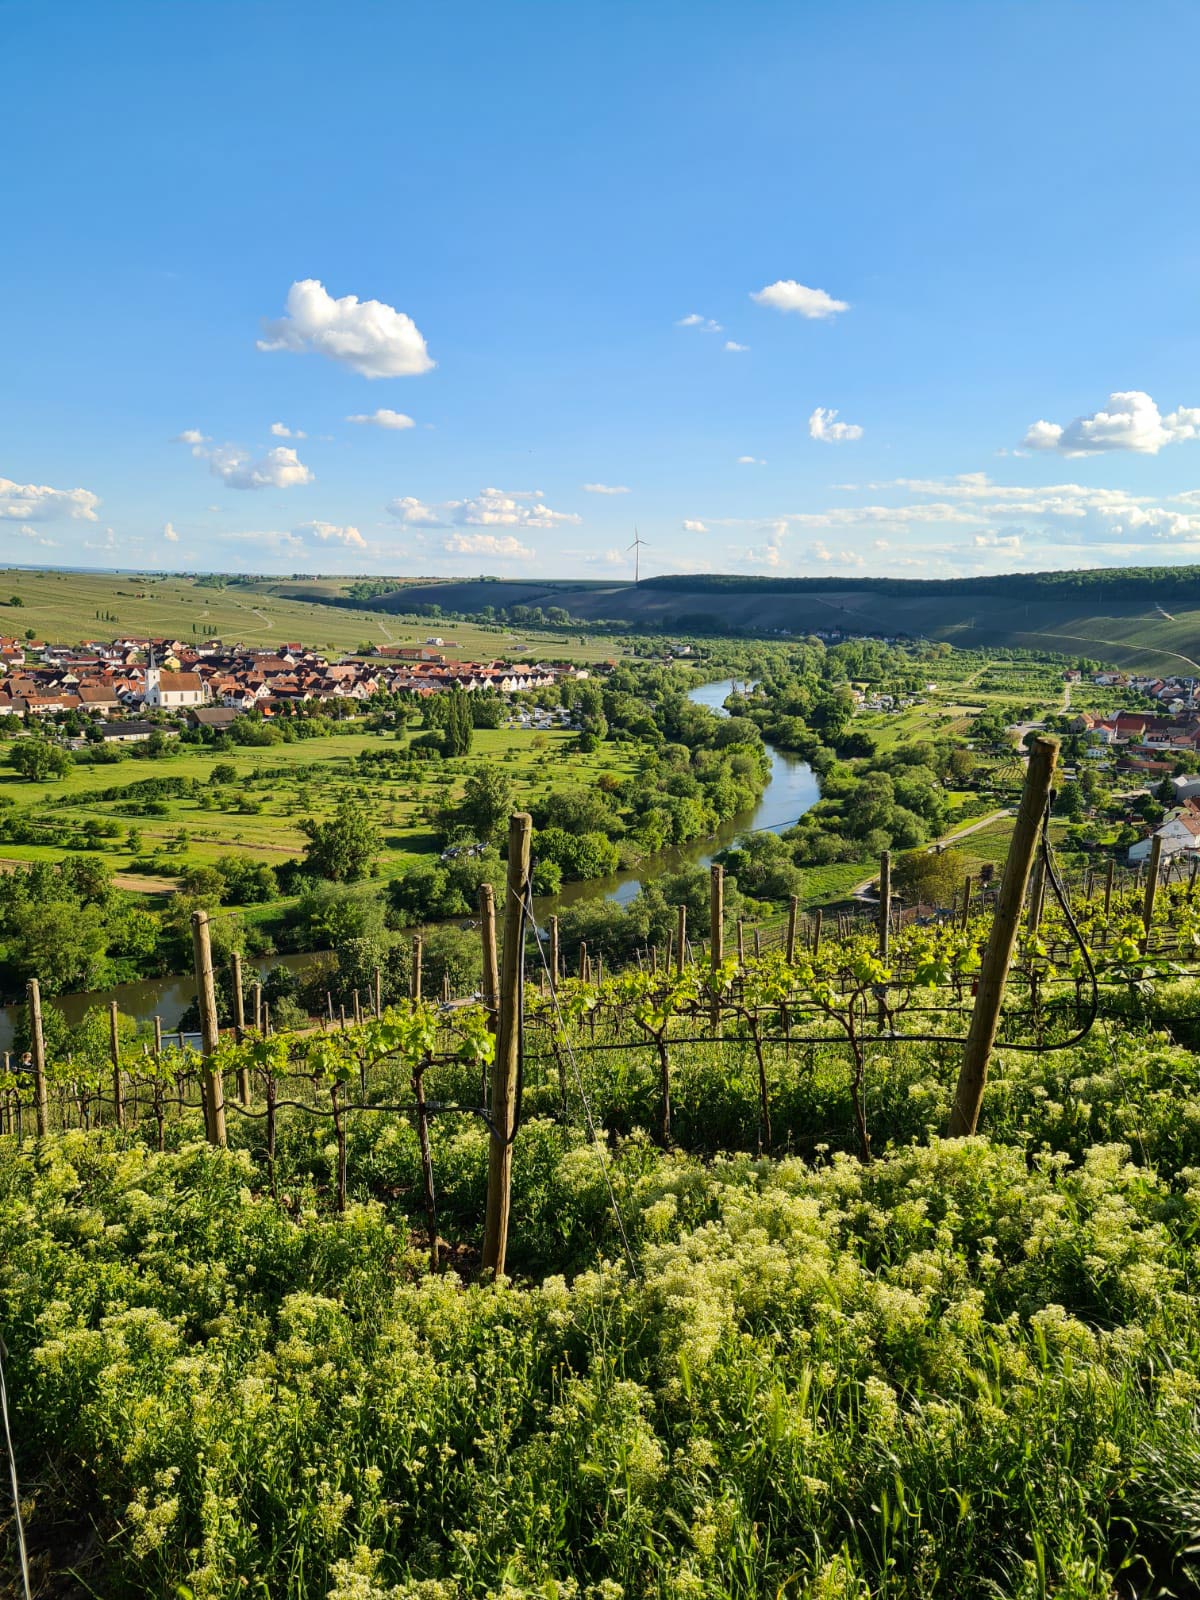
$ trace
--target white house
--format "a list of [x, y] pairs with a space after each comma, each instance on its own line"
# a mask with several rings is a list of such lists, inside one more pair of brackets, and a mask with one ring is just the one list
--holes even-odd
[[1151, 852], [1153, 837], [1160, 837], [1162, 841], [1162, 856], [1166, 858], [1176, 854], [1200, 852], [1200, 817], [1193, 812], [1184, 812], [1165, 821], [1154, 834], [1130, 847], [1129, 862], [1135, 864], [1148, 859]]
[[148, 708], [167, 710], [187, 709], [205, 704], [207, 700], [207, 693], [204, 682], [198, 674], [185, 672], [168, 672], [156, 667], [147, 668], [144, 702]]

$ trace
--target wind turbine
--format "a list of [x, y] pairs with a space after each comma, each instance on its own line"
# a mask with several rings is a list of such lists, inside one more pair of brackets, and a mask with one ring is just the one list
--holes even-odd
[[626, 548], [635, 550], [635, 585], [639, 583], [640, 579], [640, 547], [649, 542], [641, 540], [635, 524], [635, 540]]

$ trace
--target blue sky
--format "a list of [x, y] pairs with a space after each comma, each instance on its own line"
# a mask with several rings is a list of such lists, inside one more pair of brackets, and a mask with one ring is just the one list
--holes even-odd
[[707, 3], [434, 5], [0, 0], [0, 40], [8, 66], [0, 170], [7, 227], [0, 355], [0, 561], [221, 570], [630, 576], [634, 524], [646, 541], [642, 570], [928, 575], [1195, 559], [1200, 552], [1200, 219], [1196, 172], [1200, 9], [1190, 4]]

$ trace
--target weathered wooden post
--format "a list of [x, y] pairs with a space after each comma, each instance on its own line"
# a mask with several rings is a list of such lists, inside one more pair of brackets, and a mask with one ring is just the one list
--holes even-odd
[[1193, 854], [1187, 891], [1189, 900], [1193, 897], [1197, 876], [1198, 869], [1200, 869], [1200, 856]]
[[377, 965], [373, 971], [373, 1011], [376, 1021], [382, 1017], [382, 977], [381, 970]]
[[786, 959], [789, 965], [794, 963], [797, 937], [799, 906], [799, 899], [798, 895], [791, 895], [789, 903], [789, 907], [786, 948]]
[[450, 977], [448, 968], [443, 973], [441, 989], [441, 998], [443, 1005], [449, 1005], [451, 998]]
[[971, 900], [973, 884], [972, 876], [967, 874], [964, 881], [963, 894], [963, 901], [961, 917], [961, 926], [964, 930], [968, 926], [970, 915]]
[[120, 1048], [118, 1004], [114, 999], [110, 1004], [110, 1050], [115, 1117], [117, 1127], [123, 1129], [125, 1125], [125, 1115], [123, 1086], [120, 1062]]
[[411, 965], [410, 996], [413, 1002], [420, 1002], [422, 998], [422, 978], [423, 942], [420, 935], [413, 935], [411, 945]]
[[949, 1123], [949, 1134], [955, 1138], [975, 1133], [1011, 961], [1018, 934], [1021, 911], [1059, 751], [1058, 741], [1038, 736], [1032, 744], [1024, 787], [978, 982], [978, 988]]
[[687, 916], [686, 905], [681, 903], [677, 908], [676, 945], [676, 974], [683, 975], [687, 950]]
[[[481, 928], [483, 1001], [489, 1016], [489, 1029], [494, 1034], [498, 1029], [499, 979], [494, 890], [490, 882], [479, 885], [479, 907]], [[551, 965], [552, 981], [556, 981], [556, 950]]]
[[354, 1023], [356, 1027], [361, 1027], [362, 1021], [362, 1014], [360, 992], [357, 986], [353, 992], [353, 1013]]
[[509, 828], [498, 1034], [491, 1076], [491, 1112], [487, 1199], [482, 1260], [483, 1271], [499, 1279], [505, 1270], [511, 1196], [512, 1142], [521, 1030], [521, 972], [523, 964], [525, 902], [529, 870], [532, 818], [523, 812], [511, 815]]
[[737, 958], [739, 970], [743, 968], [745, 963], [744, 924], [744, 919], [740, 915], [736, 920]]
[[1115, 860], [1110, 857], [1106, 864], [1104, 895], [1104, 913], [1106, 920], [1110, 913], [1115, 867]]
[[[231, 971], [234, 1031], [235, 1040], [239, 1045], [243, 1043], [245, 1032], [245, 1024], [241, 957], [239, 952], [233, 951], [231, 958]], [[239, 1099], [243, 1108], [249, 1108], [251, 1104], [251, 1083], [249, 1066], [243, 1062], [238, 1069]]]
[[822, 934], [823, 916], [823, 908], [817, 907], [815, 912], [813, 933], [812, 952], [814, 956], [819, 953]]
[[882, 959], [887, 959], [889, 947], [891, 896], [891, 852], [886, 850], [881, 853], [878, 920], [878, 953]]
[[1159, 832], [1152, 837], [1150, 862], [1143, 897], [1142, 920], [1144, 933], [1143, 950], [1148, 943], [1152, 927], [1157, 891], [1160, 879], [1163, 839]]
[[192, 913], [194, 959], [201, 1030], [202, 1052], [205, 1059], [203, 1074], [206, 1135], [209, 1143], [222, 1147], [227, 1145], [222, 1075], [211, 1067], [211, 1059], [219, 1047], [219, 1025], [212, 960], [208, 911], [201, 909]]
[[1033, 867], [1031, 884], [1029, 890], [1029, 899], [1026, 926], [1030, 935], [1035, 935], [1039, 932], [1044, 905], [1045, 883], [1045, 860], [1039, 855]]
[[579, 948], [579, 978], [581, 982], [587, 982], [590, 975], [587, 946], [586, 941], [581, 941]]
[[263, 1029], [263, 990], [261, 982], [256, 981], [253, 987], [253, 1005], [254, 1025], [256, 1032], [261, 1033]]
[[719, 1023], [720, 1011], [718, 976], [723, 963], [724, 906], [723, 867], [715, 862], [710, 868], [710, 966], [712, 990], [711, 1019], [714, 1028]]
[[36, 1126], [38, 1137], [44, 1137], [49, 1133], [48, 1112], [48, 1099], [45, 1064], [45, 1052], [39, 981], [31, 978], [27, 984], [27, 991], [35, 1099]]
[[559, 921], [557, 915], [549, 917], [550, 960], [549, 960], [552, 990], [556, 993], [560, 975], [560, 960]]

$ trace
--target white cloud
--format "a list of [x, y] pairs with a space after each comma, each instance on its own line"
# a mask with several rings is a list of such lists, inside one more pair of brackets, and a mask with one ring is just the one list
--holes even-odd
[[27, 522], [67, 519], [96, 521], [96, 508], [100, 503], [98, 495], [84, 489], [59, 490], [46, 485], [20, 484], [0, 476], [0, 519]]
[[601, 483], [584, 483], [581, 487], [585, 492], [602, 495], [617, 495], [626, 494], [631, 491], [627, 486], [615, 485], [608, 485]]
[[858, 425], [839, 422], [835, 420], [839, 414], [836, 410], [817, 407], [810, 415], [808, 423], [809, 435], [815, 440], [837, 443], [854, 441], [863, 437], [863, 428]]
[[170, 521], [167, 521], [164, 525], [162, 531], [162, 537], [166, 542], [175, 543], [179, 541], [179, 534]]
[[40, 547], [49, 548], [59, 548], [59, 542], [43, 534], [38, 530], [26, 524], [14, 530], [7, 530], [10, 537], [17, 535]]
[[340, 544], [347, 547], [361, 549], [367, 549], [367, 542], [356, 527], [338, 525], [323, 521], [311, 521], [298, 526], [294, 531], [296, 537], [324, 544]]
[[881, 551], [890, 548], [890, 541], [883, 538], [872, 540], [872, 547]]
[[1065, 426], [1043, 420], [1032, 423], [1021, 442], [1031, 450], [1056, 451], [1069, 456], [1080, 456], [1109, 451], [1122, 450], [1153, 455], [1166, 445], [1200, 437], [1200, 407], [1182, 407], [1164, 416], [1152, 398], [1142, 390], [1111, 393], [1106, 408], [1087, 416], [1080, 416]]
[[353, 294], [334, 299], [318, 279], [294, 281], [287, 297], [287, 315], [275, 321], [264, 321], [264, 337], [256, 342], [261, 351], [316, 351], [371, 379], [418, 375], [431, 369], [435, 364], [429, 356], [425, 340], [410, 317], [383, 302], [374, 299], [361, 301]]
[[732, 340], [726, 340], [723, 345], [723, 349], [728, 352], [735, 353], [743, 353], [748, 351], [750, 347], [748, 345]]
[[402, 497], [388, 503], [386, 510], [406, 524], [421, 526], [513, 526], [533, 528], [549, 528], [582, 523], [579, 514], [555, 511], [545, 505], [541, 491], [505, 491], [495, 488], [486, 488], [476, 497], [427, 505], [415, 497]]
[[313, 473], [299, 460], [296, 450], [289, 446], [275, 446], [256, 461], [242, 446], [225, 445], [210, 449], [207, 437], [195, 430], [187, 430], [176, 437], [176, 441], [188, 444], [194, 457], [209, 462], [210, 472], [231, 487], [242, 490], [297, 487], [313, 482]]
[[818, 541], [811, 548], [810, 553], [813, 559], [825, 564], [844, 566], [862, 567], [865, 563], [865, 558], [859, 553], [848, 549], [844, 549], [835, 553], [829, 550], [822, 542]]
[[787, 313], [796, 313], [808, 319], [825, 319], [850, 308], [848, 303], [833, 298], [822, 289], [809, 288], [793, 280], [779, 280], [751, 294], [750, 298], [759, 304]]
[[382, 429], [396, 431], [409, 429], [415, 426], [414, 420], [407, 415], [388, 408], [380, 408], [370, 414], [352, 414], [345, 419], [352, 424], [377, 426]]
[[682, 524], [683, 531], [690, 533], [699, 534], [707, 533], [709, 530], [707, 526], [703, 521], [695, 519], [685, 519]]
[[207, 453], [211, 472], [230, 487], [242, 490], [297, 487], [313, 482], [313, 474], [299, 459], [294, 448], [282, 446], [274, 447], [256, 460], [238, 446], [224, 446]]
[[716, 333], [722, 331], [722, 325], [714, 319], [703, 316], [697, 313], [692, 313], [678, 319], [676, 325], [682, 327], [693, 327], [703, 332]]
[[536, 552], [518, 541], [513, 535], [501, 536], [487, 534], [453, 534], [445, 543], [446, 551], [453, 554], [489, 556], [494, 559], [527, 561], [535, 558]]
[[736, 464], [743, 465], [766, 465], [766, 460], [750, 455], [742, 455], [737, 458]]
[[307, 435], [305, 431], [289, 429], [284, 423], [278, 421], [271, 424], [270, 431], [273, 436], [287, 438], [306, 439]]

